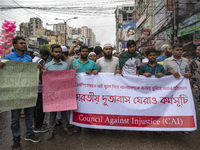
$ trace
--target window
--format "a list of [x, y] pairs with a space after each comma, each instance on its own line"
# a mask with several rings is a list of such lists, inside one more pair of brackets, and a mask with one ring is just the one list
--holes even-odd
[[133, 14], [131, 13], [132, 14], [128, 14], [128, 20], [133, 20]]
[[129, 10], [129, 7], [124, 7], [124, 10]]
[[130, 7], [130, 10], [133, 10], [134, 8], [135, 7]]
[[127, 14], [125, 14], [127, 13], [123, 14], [123, 20], [127, 20]]

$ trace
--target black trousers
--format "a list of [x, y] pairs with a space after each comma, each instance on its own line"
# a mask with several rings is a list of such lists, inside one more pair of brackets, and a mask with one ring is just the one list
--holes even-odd
[[34, 125], [36, 129], [40, 129], [42, 127], [44, 119], [45, 113], [43, 111], [43, 104], [42, 93], [38, 93], [38, 97], [35, 109], [34, 110]]

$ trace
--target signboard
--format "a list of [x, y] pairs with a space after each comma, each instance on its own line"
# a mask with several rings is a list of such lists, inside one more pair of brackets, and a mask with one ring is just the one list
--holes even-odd
[[170, 11], [173, 10], [173, 0], [166, 0], [166, 11]]
[[133, 11], [133, 22], [136, 23], [137, 21], [137, 15], [136, 11]]
[[144, 29], [143, 32], [144, 35], [149, 35], [149, 29]]
[[197, 23], [193, 25], [191, 25], [185, 28], [179, 30], [178, 32], [178, 36], [181, 36], [189, 34], [194, 33], [194, 31], [200, 30], [200, 22]]
[[157, 50], [161, 50], [161, 47], [165, 44], [166, 44], [170, 45], [168, 41], [157, 41], [156, 39], [155, 49]]
[[125, 50], [127, 47], [127, 41], [122, 41], [122, 48]]
[[152, 31], [152, 36], [154, 34], [160, 29], [164, 26], [168, 24], [169, 23], [171, 18], [170, 17], [169, 15], [168, 17], [167, 17], [161, 21], [156, 25], [153, 27], [151, 31]]
[[43, 111], [46, 112], [62, 111], [71, 110], [77, 109], [76, 96], [76, 74], [75, 70], [58, 70], [56, 71], [46, 71], [44, 72], [42, 77], [43, 81]]
[[196, 45], [200, 43], [200, 30], [198, 31], [194, 31], [194, 42]]
[[122, 24], [122, 41], [135, 40], [135, 23], [132, 21], [123, 21]]
[[166, 29], [166, 34], [168, 35], [172, 35], [173, 34], [173, 30], [171, 29]]
[[112, 73], [100, 73], [97, 75], [87, 75], [84, 73], [80, 73], [76, 75], [77, 77], [77, 90], [76, 97], [78, 108], [76, 111], [71, 111], [70, 123], [77, 126], [87, 128], [122, 130], [156, 131], [193, 131], [197, 129], [196, 113], [189, 80], [183, 77], [183, 76], [176, 80], [173, 75], [166, 76], [159, 78], [153, 76], [148, 78], [144, 76], [130, 75], [124, 75], [124, 78], [120, 75], [115, 75]]
[[165, 40], [165, 34], [158, 34], [157, 36], [157, 40]]
[[29, 39], [29, 45], [30, 45], [34, 46], [35, 44], [34, 40]]
[[150, 44], [149, 46], [148, 44], [148, 48], [155, 49], [155, 45], [154, 44]]
[[0, 69], [0, 111], [25, 108], [32, 107], [36, 106], [36, 102], [38, 94], [39, 73], [39, 69], [37, 67], [37, 63], [28, 62], [24, 62], [5, 60], [1, 61], [5, 63], [4, 67]]
[[180, 25], [180, 29], [182, 29], [188, 26], [198, 22], [200, 21], [200, 13], [196, 14], [188, 18]]
[[136, 28], [138, 28], [142, 22], [146, 19], [146, 14], [144, 14], [139, 20], [136, 24]]

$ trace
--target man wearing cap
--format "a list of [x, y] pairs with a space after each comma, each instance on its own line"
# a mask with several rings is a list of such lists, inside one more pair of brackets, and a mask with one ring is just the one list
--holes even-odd
[[115, 57], [119, 58], [120, 55], [119, 52], [118, 52], [115, 50], [113, 50], [112, 55]]
[[69, 68], [71, 68], [72, 63], [75, 59], [76, 58], [69, 57], [69, 53], [66, 47], [67, 46], [61, 46], [62, 50], [62, 53], [63, 61], [67, 63]]
[[105, 72], [112, 73], [117, 74], [115, 73], [120, 73], [119, 70], [119, 59], [117, 57], [113, 57], [112, 54], [113, 49], [111, 44], [109, 43], [108, 43], [104, 45], [103, 48], [104, 57], [99, 58], [96, 62], [97, 65], [99, 69], [99, 72]]
[[167, 58], [172, 56], [172, 49], [171, 48], [168, 44], [164, 44], [161, 48], [162, 55], [157, 58], [156, 61], [157, 62], [161, 62], [165, 60]]

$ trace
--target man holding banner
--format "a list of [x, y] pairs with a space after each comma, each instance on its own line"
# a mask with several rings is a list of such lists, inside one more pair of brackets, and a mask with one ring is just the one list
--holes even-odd
[[[27, 62], [32, 62], [32, 58], [26, 54], [25, 49], [26, 51], [26, 45], [25, 40], [23, 37], [19, 37], [17, 36], [13, 39], [12, 43], [14, 47], [14, 53], [7, 55], [4, 59], [16, 61]], [[20, 126], [19, 121], [21, 109], [15, 109], [11, 110], [11, 128], [13, 136], [13, 144], [11, 148], [14, 150], [19, 149], [20, 145]], [[30, 107], [28, 108], [24, 108], [25, 115], [26, 131], [26, 136], [25, 140], [29, 140], [33, 142], [39, 142], [40, 140], [39, 138], [35, 136], [32, 127], [32, 125], [34, 113], [34, 107]], [[2, 68], [3, 66], [4, 65], [0, 65]], [[3, 64], [2, 62], [1, 64]]]
[[[178, 43], [177, 43], [173, 45], [172, 54], [172, 56], [164, 60], [164, 61], [163, 65], [166, 71], [167, 76], [168, 75], [172, 75], [170, 74], [174, 75], [174, 77], [178, 79], [179, 77], [180, 79], [180, 75], [184, 76], [184, 77], [189, 79], [191, 76], [189, 65], [189, 63], [187, 59], [182, 57], [183, 49], [182, 44]], [[183, 132], [187, 135], [190, 133], [187, 131], [185, 132]]]
[[191, 76], [190, 70], [189, 67], [189, 63], [187, 59], [182, 57], [183, 49], [182, 45], [179, 43], [177, 43], [173, 45], [172, 54], [172, 56], [166, 59], [165, 60], [163, 64], [164, 67], [166, 71], [166, 74], [169, 75], [171, 74], [174, 75], [175, 78], [180, 78], [180, 75], [182, 75], [187, 78], [190, 78]]
[[121, 53], [119, 60], [120, 72], [122, 72], [122, 74], [127, 74], [134, 75], [139, 74], [139, 69], [141, 61], [140, 62], [141, 57], [140, 56], [136, 51], [136, 44], [134, 40], [130, 40], [127, 42], [128, 52]]
[[[62, 70], [68, 70], [68, 66], [67, 63], [63, 62], [61, 59], [62, 54], [62, 50], [60, 45], [56, 45], [52, 47], [53, 60], [47, 64], [46, 63], [45, 70], [45, 71]], [[50, 112], [49, 121], [49, 131], [48, 138], [46, 139], [50, 140], [52, 139], [54, 135], [54, 131], [55, 123], [57, 113], [56, 111], [54, 112]], [[67, 127], [67, 112], [65, 111], [61, 111], [62, 123], [63, 127], [65, 131], [68, 135], [72, 135], [72, 133]]]
[[80, 53], [81, 57], [78, 59], [73, 61], [72, 66], [71, 64], [71, 69], [77, 70], [76, 71], [76, 73], [87, 72], [85, 73], [89, 74], [93, 73], [94, 75], [98, 74], [98, 70], [99, 70], [95, 62], [89, 59], [88, 58], [88, 47], [86, 45], [82, 45], [80, 49]]

